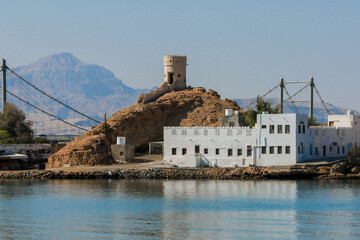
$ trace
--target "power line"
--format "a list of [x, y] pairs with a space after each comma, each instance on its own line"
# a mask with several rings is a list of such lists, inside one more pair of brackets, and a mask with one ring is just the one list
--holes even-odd
[[35, 89], [51, 99], [66, 107], [67, 108], [71, 109], [72, 111], [76, 112], [81, 115], [95, 122], [99, 123], [101, 122], [91, 117], [84, 114], [85, 113], [80, 112], [77, 110], [64, 103], [57, 99], [51, 96], [45, 92], [41, 90], [27, 81], [12, 70], [9, 68], [7, 68], [7, 69], [20, 79]]

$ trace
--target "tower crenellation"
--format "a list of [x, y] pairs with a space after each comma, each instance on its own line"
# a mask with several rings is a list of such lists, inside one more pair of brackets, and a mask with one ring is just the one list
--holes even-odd
[[163, 95], [172, 91], [179, 91], [183, 90], [187, 88], [186, 81], [186, 76], [187, 56], [183, 55], [165, 55], [164, 58], [164, 83], [156, 90], [146, 94], [141, 94], [138, 99], [138, 103], [147, 103], [155, 100], [159, 97]]
[[174, 90], [182, 90], [186, 88], [186, 73], [187, 57], [183, 55], [167, 55], [165, 56], [164, 57], [164, 82], [171, 85], [171, 89]]

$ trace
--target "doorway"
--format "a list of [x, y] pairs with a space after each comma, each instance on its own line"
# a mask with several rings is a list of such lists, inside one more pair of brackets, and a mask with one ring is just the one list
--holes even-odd
[[323, 157], [326, 157], [326, 145], [323, 145]]
[[195, 147], [195, 153], [200, 153], [200, 147], [201, 146], [197, 145]]
[[169, 79], [168, 83], [169, 82], [171, 85], [174, 81], [174, 73], [168, 73]]

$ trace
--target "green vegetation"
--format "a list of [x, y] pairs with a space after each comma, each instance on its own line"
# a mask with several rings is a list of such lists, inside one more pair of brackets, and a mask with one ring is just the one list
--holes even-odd
[[312, 116], [308, 118], [308, 126], [320, 126], [321, 124], [317, 122], [317, 118], [313, 116]]
[[255, 109], [249, 108], [245, 114], [245, 120], [246, 124], [250, 127], [253, 127], [255, 124], [257, 120], [257, 114], [261, 114], [262, 112], [275, 113], [279, 113], [279, 109], [278, 108], [274, 108], [272, 107], [270, 102], [269, 101], [258, 96], [257, 99], [256, 106], [255, 104]]
[[346, 163], [346, 164], [348, 168], [352, 168], [352, 167], [360, 165], [360, 148], [356, 146], [353, 146], [352, 149], [347, 152], [348, 157]]
[[0, 144], [8, 144], [15, 143], [15, 139], [11, 137], [11, 135], [5, 130], [0, 130]]
[[0, 113], [0, 129], [1, 133], [0, 140], [4, 143], [34, 143], [34, 134], [32, 128], [32, 122], [26, 119], [25, 113], [21, 110], [17, 108], [14, 104], [10, 103], [5, 103], [4, 111]]

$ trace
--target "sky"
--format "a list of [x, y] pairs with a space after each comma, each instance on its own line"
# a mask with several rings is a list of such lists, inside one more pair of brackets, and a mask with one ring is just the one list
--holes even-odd
[[287, 81], [308, 81], [312, 75], [324, 100], [338, 106], [360, 110], [360, 13], [360, 1], [341, 1], [245, 0], [167, 1], [74, 0], [53, 1], [49, 0], [0, 0], [0, 57], [5, 58], [9, 67], [29, 64], [43, 57], [56, 53], [69, 52], [84, 62], [101, 65], [110, 70], [128, 86], [136, 88], [149, 88], [160, 85], [163, 80], [163, 55], [188, 55], [187, 83], [194, 87], [199, 86], [216, 90], [224, 98], [248, 98], [261, 95], [278, 83], [282, 76]]

